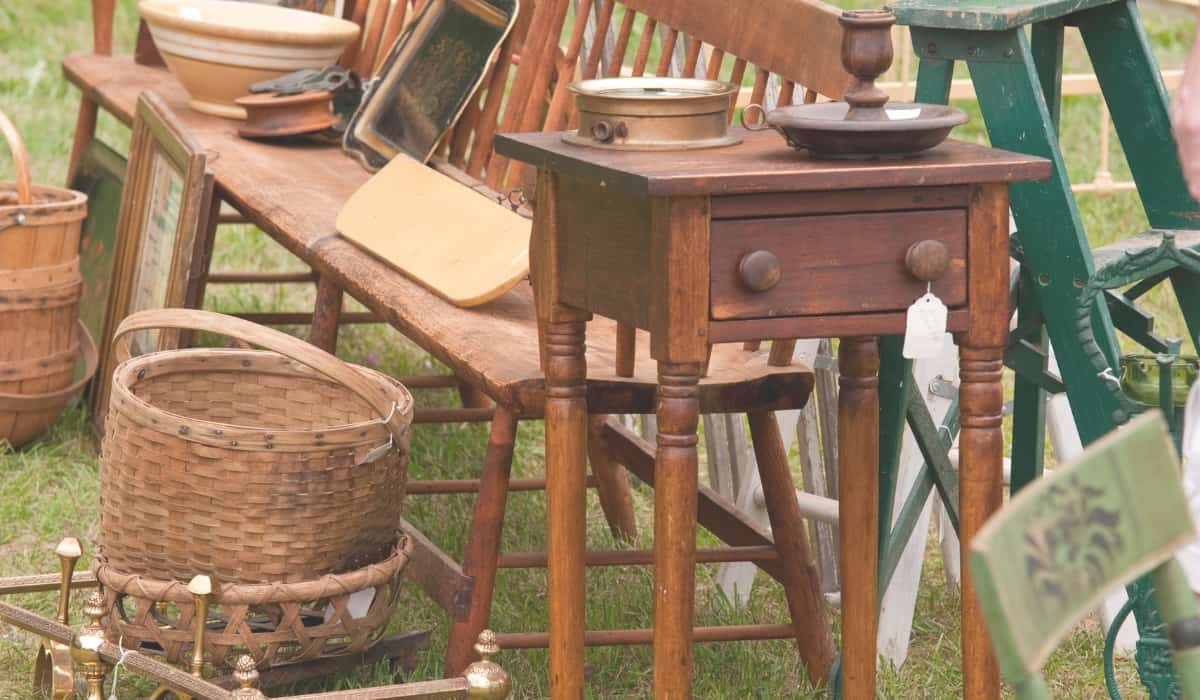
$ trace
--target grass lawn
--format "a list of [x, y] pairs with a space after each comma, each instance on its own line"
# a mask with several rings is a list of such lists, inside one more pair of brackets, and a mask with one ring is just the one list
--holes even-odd
[[[54, 544], [65, 534], [77, 535], [88, 549], [98, 538], [99, 463], [79, 410], [69, 412], [48, 437], [18, 453], [0, 446], [0, 576], [55, 571]], [[60, 75], [59, 62], [65, 53], [90, 47], [90, 13], [88, 0], [20, 0], [0, 3], [0, 106], [21, 128], [32, 156], [35, 182], [60, 183], [64, 177], [79, 94]], [[958, 593], [946, 585], [937, 551], [930, 550], [917, 609], [911, 655], [903, 668], [881, 671], [882, 698], [949, 698], [960, 694]], [[697, 645], [695, 695], [699, 698], [815, 698], [823, 695], [807, 683], [791, 642]], [[651, 618], [651, 571], [644, 568], [600, 568], [589, 573], [588, 626], [595, 628], [646, 626]], [[422, 426], [414, 431], [411, 472], [424, 478], [465, 478], [477, 472], [487, 437], [482, 426]], [[1054, 698], [1105, 698], [1101, 667], [1102, 642], [1097, 621], [1090, 618], [1069, 636], [1046, 667]], [[652, 671], [649, 647], [613, 647], [589, 650], [586, 663], [592, 698], [637, 698], [649, 696]], [[697, 597], [698, 625], [785, 621], [788, 609], [778, 586], [760, 576], [747, 607], [734, 610], [713, 583], [714, 567], [699, 567]], [[543, 571], [502, 570], [491, 625], [504, 632], [546, 628], [546, 583]], [[390, 328], [347, 327], [339, 349], [341, 356], [395, 373], [439, 370]], [[461, 553], [472, 502], [467, 496], [417, 497], [406, 502], [406, 516], [455, 556]], [[261, 233], [247, 227], [226, 227], [220, 232], [213, 265], [218, 269], [297, 269], [299, 265]], [[1089, 182], [1097, 166], [1097, 99], [1072, 97], [1064, 107], [1063, 130], [1072, 177]], [[421, 658], [410, 680], [439, 678], [449, 619], [410, 584], [392, 623], [394, 629], [432, 628], [432, 650]], [[206, 306], [221, 311], [296, 310], [311, 308], [312, 289], [302, 284], [273, 288], [220, 287], [210, 290]], [[1143, 229], [1145, 220], [1135, 195], [1083, 199], [1080, 207], [1094, 245]], [[29, 685], [36, 642], [31, 635], [0, 625], [0, 699], [33, 698]], [[544, 546], [542, 494], [513, 495], [502, 542], [506, 550], [534, 550]], [[1193, 28], [1191, 19], [1147, 11], [1147, 28], [1165, 66], [1181, 66]], [[518, 698], [539, 698], [547, 695], [547, 660], [545, 652], [513, 652], [500, 657], [516, 681]], [[514, 470], [518, 476], [539, 475], [543, 470], [542, 425], [525, 422], [519, 433]], [[288, 690], [293, 692], [362, 687], [391, 680], [383, 666]], [[1168, 292], [1157, 292], [1147, 304], [1160, 318], [1159, 331], [1167, 335], [1185, 334]], [[118, 0], [118, 49], [129, 52], [136, 23], [133, 0]], [[598, 548], [615, 547], [592, 495], [589, 545]], [[635, 497], [646, 546], [650, 545], [652, 497], [640, 489]], [[12, 602], [49, 614], [54, 608], [53, 594], [21, 596]], [[127, 130], [103, 116], [100, 133], [113, 145], [125, 148]], [[1127, 698], [1142, 694], [1128, 658], [1117, 669]], [[1087, 61], [1077, 37], [1070, 37], [1066, 70], [1084, 71]], [[150, 688], [122, 673], [120, 698], [145, 697]], [[970, 125], [957, 133], [960, 138], [984, 140], [977, 110]], [[454, 405], [451, 392], [423, 392], [420, 401]], [[1119, 180], [1129, 176], [1114, 143], [1114, 174]], [[11, 177], [12, 160], [0, 153], [0, 180]], [[712, 537], [702, 532], [702, 544], [713, 545]]]

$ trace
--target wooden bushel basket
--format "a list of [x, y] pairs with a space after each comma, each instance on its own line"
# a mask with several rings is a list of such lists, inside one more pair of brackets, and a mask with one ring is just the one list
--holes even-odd
[[[294, 584], [383, 562], [395, 550], [405, 485], [412, 413], [412, 396], [399, 382], [371, 369], [350, 365], [294, 337], [239, 319], [199, 310], [165, 309], [133, 313], [120, 324], [114, 336], [114, 352], [121, 361], [115, 370], [101, 453], [101, 544], [106, 565], [124, 574], [184, 582], [201, 573], [225, 584]], [[167, 328], [218, 333], [263, 347], [268, 351], [217, 349], [167, 350], [128, 359], [127, 334]]]
[[[0, 111], [0, 130], [7, 142], [16, 168], [16, 183], [0, 183], [0, 440], [19, 448], [44, 432], [60, 415], [68, 400], [77, 393], [96, 370], [96, 350], [86, 328], [77, 320], [82, 289], [78, 252], [81, 226], [87, 212], [87, 195], [66, 189], [32, 185], [27, 154], [18, 133], [6, 116]], [[81, 353], [87, 367], [82, 379], [72, 382]]]

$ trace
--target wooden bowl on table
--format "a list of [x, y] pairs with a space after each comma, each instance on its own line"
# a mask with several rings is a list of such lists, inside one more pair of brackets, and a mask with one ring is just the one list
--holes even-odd
[[205, 113], [233, 119], [245, 119], [246, 113], [234, 100], [248, 94], [251, 84], [307, 68], [321, 68], [336, 63], [345, 46], [358, 37], [360, 28], [352, 22], [315, 13], [275, 6], [225, 0], [141, 0], [139, 11], [168, 67], [189, 93], [192, 108]]

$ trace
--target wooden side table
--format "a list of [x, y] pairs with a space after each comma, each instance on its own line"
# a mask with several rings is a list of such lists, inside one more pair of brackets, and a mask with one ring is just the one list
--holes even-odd
[[[1000, 506], [1002, 494], [1002, 359], [1009, 319], [1008, 182], [1046, 178], [1051, 170], [1047, 160], [951, 141], [916, 159], [871, 162], [817, 161], [790, 150], [774, 132], [744, 133], [744, 143], [723, 149], [671, 153], [615, 152], [568, 145], [556, 132], [498, 136], [498, 153], [538, 166], [532, 258], [547, 381], [546, 433], [551, 689], [553, 698], [579, 698], [583, 694], [585, 505], [587, 418], [584, 347], [585, 322], [594, 312], [648, 332], [659, 372], [654, 541], [654, 684], [656, 698], [690, 697], [698, 471], [696, 388], [711, 344], [777, 338], [840, 337], [841, 392], [839, 407], [843, 686], [845, 698], [874, 698], [877, 592], [878, 336], [904, 333], [906, 308], [927, 290], [905, 263], [909, 249], [925, 240], [949, 253], [949, 264], [931, 288], [950, 307], [948, 329], [958, 334], [961, 348], [960, 528], [964, 548], [988, 515]], [[997, 677], [968, 577], [963, 590], [963, 645], [967, 670]]]

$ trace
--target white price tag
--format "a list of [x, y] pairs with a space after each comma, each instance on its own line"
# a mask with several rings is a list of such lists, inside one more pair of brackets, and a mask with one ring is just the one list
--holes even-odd
[[910, 359], [922, 359], [936, 357], [941, 354], [945, 346], [948, 310], [942, 301], [930, 292], [924, 295], [911, 305], [907, 311], [906, 330], [903, 349], [903, 357]]

